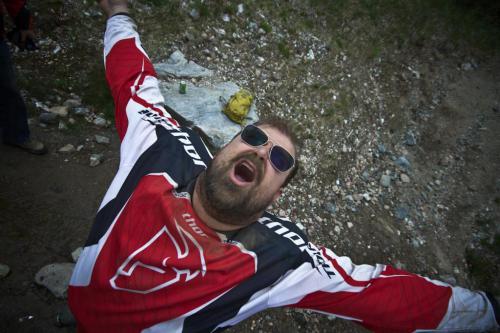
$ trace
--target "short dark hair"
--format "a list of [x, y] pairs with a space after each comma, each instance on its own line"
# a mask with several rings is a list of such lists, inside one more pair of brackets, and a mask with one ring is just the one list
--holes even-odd
[[297, 137], [294, 132], [290, 123], [283, 119], [276, 117], [269, 117], [267, 118], [263, 118], [252, 124], [259, 127], [266, 126], [274, 128], [286, 136], [290, 139], [294, 147], [295, 151], [295, 162], [294, 166], [289, 174], [285, 180], [282, 187], [285, 187], [292, 179], [297, 173], [299, 166], [299, 149], [300, 145]]

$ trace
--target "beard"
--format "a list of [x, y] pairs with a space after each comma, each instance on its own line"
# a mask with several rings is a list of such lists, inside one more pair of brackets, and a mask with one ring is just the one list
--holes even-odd
[[[206, 171], [201, 174], [198, 179], [199, 183], [199, 196], [202, 204], [209, 215], [220, 222], [231, 225], [245, 226], [256, 221], [273, 201], [274, 193], [265, 194], [265, 189], [260, 187], [264, 174], [264, 169], [263, 162], [253, 153], [242, 153], [227, 161], [221, 159], [220, 156], [216, 156], [209, 165]], [[230, 173], [238, 160], [245, 159], [250, 161], [255, 165], [257, 170], [255, 179], [251, 185], [243, 187], [237, 185], [232, 182], [230, 178]]]

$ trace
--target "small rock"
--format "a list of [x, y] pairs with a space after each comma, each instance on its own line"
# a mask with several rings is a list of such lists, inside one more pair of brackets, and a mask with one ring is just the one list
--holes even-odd
[[379, 144], [377, 147], [378, 152], [381, 154], [385, 154], [387, 151], [387, 150], [384, 144]]
[[107, 121], [103, 118], [98, 116], [93, 120], [93, 123], [97, 126], [101, 127], [105, 127], [107, 125]]
[[69, 123], [73, 125], [77, 122], [76, 121], [74, 118], [70, 117], [68, 120]]
[[222, 17], [222, 20], [227, 23], [228, 22], [230, 22], [230, 18], [228, 14], [224, 14]]
[[93, 167], [98, 166], [103, 160], [103, 154], [91, 154], [90, 157], [90, 166]]
[[49, 112], [57, 115], [63, 117], [67, 117], [68, 113], [68, 107], [66, 106], [57, 106], [49, 108]]
[[395, 211], [395, 215], [397, 219], [403, 220], [407, 217], [409, 213], [407, 208], [403, 206], [398, 206]]
[[63, 104], [63, 106], [70, 108], [74, 108], [79, 106], [81, 105], [81, 101], [76, 99], [67, 99]]
[[237, 10], [237, 15], [239, 15], [243, 14], [244, 10], [244, 5], [245, 4], [241, 3], [239, 5], [238, 3]]
[[1, 264], [0, 262], [0, 279], [6, 277], [10, 272], [10, 267], [4, 264]]
[[82, 247], [78, 247], [78, 248], [74, 250], [71, 254], [72, 258], [75, 263], [77, 262], [83, 250], [83, 248]]
[[335, 226], [334, 229], [335, 233], [339, 234], [341, 231], [340, 227], [339, 226]]
[[410, 181], [410, 180], [409, 176], [403, 173], [400, 176], [401, 181], [404, 183], [409, 183]]
[[105, 144], [106, 145], [110, 143], [110, 138], [109, 138], [105, 136], [99, 135], [95, 135], [95, 139], [97, 143], [101, 144]]
[[362, 195], [364, 200], [368, 202], [371, 201], [371, 197], [369, 193], [365, 193]]
[[352, 228], [353, 227], [353, 223], [349, 222], [347, 222], [347, 224], [348, 228]]
[[326, 211], [333, 215], [336, 214], [337, 208], [336, 204], [332, 202], [327, 202], [324, 207]]
[[71, 153], [75, 151], [76, 149], [72, 144], [68, 144], [64, 146], [59, 149], [58, 151], [62, 153]]
[[461, 66], [462, 70], [467, 71], [471, 71], [473, 69], [473, 65], [470, 63], [463, 63]]
[[58, 119], [58, 115], [53, 113], [45, 112], [44, 112], [39, 115], [39, 121], [44, 124], [53, 124], [57, 123]]
[[413, 133], [414, 132], [408, 131], [405, 136], [405, 140], [404, 143], [409, 146], [413, 146], [417, 144], [415, 136]]
[[387, 188], [391, 185], [391, 177], [388, 175], [385, 174], [381, 176], [380, 181], [380, 185]]
[[448, 155], [446, 156], [445, 156], [439, 161], [439, 165], [444, 166], [448, 166], [452, 160], [452, 157]]
[[200, 18], [200, 14], [198, 10], [194, 8], [190, 11], [189, 16], [194, 20], [198, 20]]
[[81, 151], [84, 147], [84, 145], [80, 145], [79, 146], [78, 145], [76, 149], [78, 152]]
[[192, 41], [195, 39], [194, 35], [188, 31], [186, 31], [183, 36], [185, 41], [187, 42]]
[[410, 162], [403, 156], [399, 156], [394, 162], [396, 165], [403, 169], [409, 169], [411, 166]]
[[90, 111], [88, 108], [84, 107], [76, 107], [72, 109], [73, 114], [81, 116], [89, 115]]
[[226, 35], [226, 33], [225, 29], [220, 28], [216, 28], [214, 29], [217, 34], [221, 37], [222, 37]]
[[358, 202], [362, 200], [363, 199], [363, 195], [361, 194], [354, 194], [353, 197], [354, 201]]
[[315, 59], [314, 51], [311, 49], [310, 49], [307, 54], [306, 57], [307, 60], [311, 61]]
[[66, 122], [60, 121], [59, 120], [58, 129], [61, 130], [67, 130], [68, 128], [66, 124], [64, 123]]
[[18, 322], [21, 323], [26, 321], [31, 320], [35, 318], [33, 315], [25, 315], [27, 316], [23, 316], [19, 318], [18, 317]]
[[41, 102], [37, 101], [35, 101], [35, 106], [45, 112], [48, 112], [49, 108], [47, 105]]
[[43, 267], [40, 271], [36, 273], [35, 278], [35, 282], [39, 285], [46, 287], [53, 294], [58, 298], [67, 298], [67, 289], [75, 264], [71, 263], [54, 263]]
[[367, 170], [363, 171], [363, 172], [361, 176], [364, 181], [368, 181], [370, 177], [370, 175], [368, 171]]

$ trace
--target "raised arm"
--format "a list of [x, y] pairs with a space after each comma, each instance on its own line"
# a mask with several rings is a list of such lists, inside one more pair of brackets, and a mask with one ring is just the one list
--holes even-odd
[[472, 291], [458, 287], [453, 287], [444, 283], [413, 274], [384, 265], [355, 265], [348, 257], [339, 257], [329, 249], [321, 248], [323, 266], [328, 265], [328, 270], [318, 269], [306, 264], [291, 272], [272, 289], [269, 300], [269, 307], [284, 306], [305, 308], [351, 320], [375, 332], [413, 332], [421, 330], [432, 330], [438, 332], [478, 332], [493, 331], [499, 328], [495, 314], [496, 301], [480, 291]]
[[115, 104], [115, 121], [117, 130], [122, 143], [122, 155], [133, 155], [125, 156], [129, 163], [133, 162], [136, 156], [133, 152], [140, 153], [156, 140], [154, 126], [160, 124], [168, 128], [179, 126], [163, 107], [164, 100], [159, 89], [155, 71], [148, 56], [142, 47], [135, 23], [128, 13], [127, 0], [100, 0], [99, 4], [108, 17], [104, 39], [104, 55], [106, 76]]

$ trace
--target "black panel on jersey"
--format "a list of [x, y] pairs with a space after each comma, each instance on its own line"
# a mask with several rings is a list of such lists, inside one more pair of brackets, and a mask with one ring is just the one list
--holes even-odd
[[[235, 317], [243, 305], [247, 303], [253, 294], [273, 284], [288, 271], [296, 268], [304, 263], [304, 257], [298, 247], [292, 242], [259, 223], [255, 223], [236, 232], [229, 241], [233, 240], [242, 244], [246, 249], [255, 253], [258, 261], [257, 272], [209, 305], [192, 316], [185, 319], [182, 333], [211, 332], [219, 324]], [[289, 229], [307, 239], [299, 229], [292, 223], [278, 219], [272, 215], [267, 213], [263, 215], [281, 223]], [[227, 328], [221, 328], [216, 331], [221, 331]]]
[[[185, 151], [181, 142], [164, 128], [160, 126], [156, 126], [157, 141], [140, 156], [126, 178], [122, 186], [114, 199], [110, 200], [96, 215], [91, 231], [87, 240], [85, 246], [96, 244], [99, 240], [106, 232], [135, 189], [141, 178], [147, 174], [165, 172], [176, 182], [180, 185], [186, 184], [204, 170], [204, 166], [195, 165]], [[197, 134], [187, 128], [182, 128], [182, 131], [189, 134], [191, 142], [204, 162], [208, 164], [211, 159], [203, 143]]]

